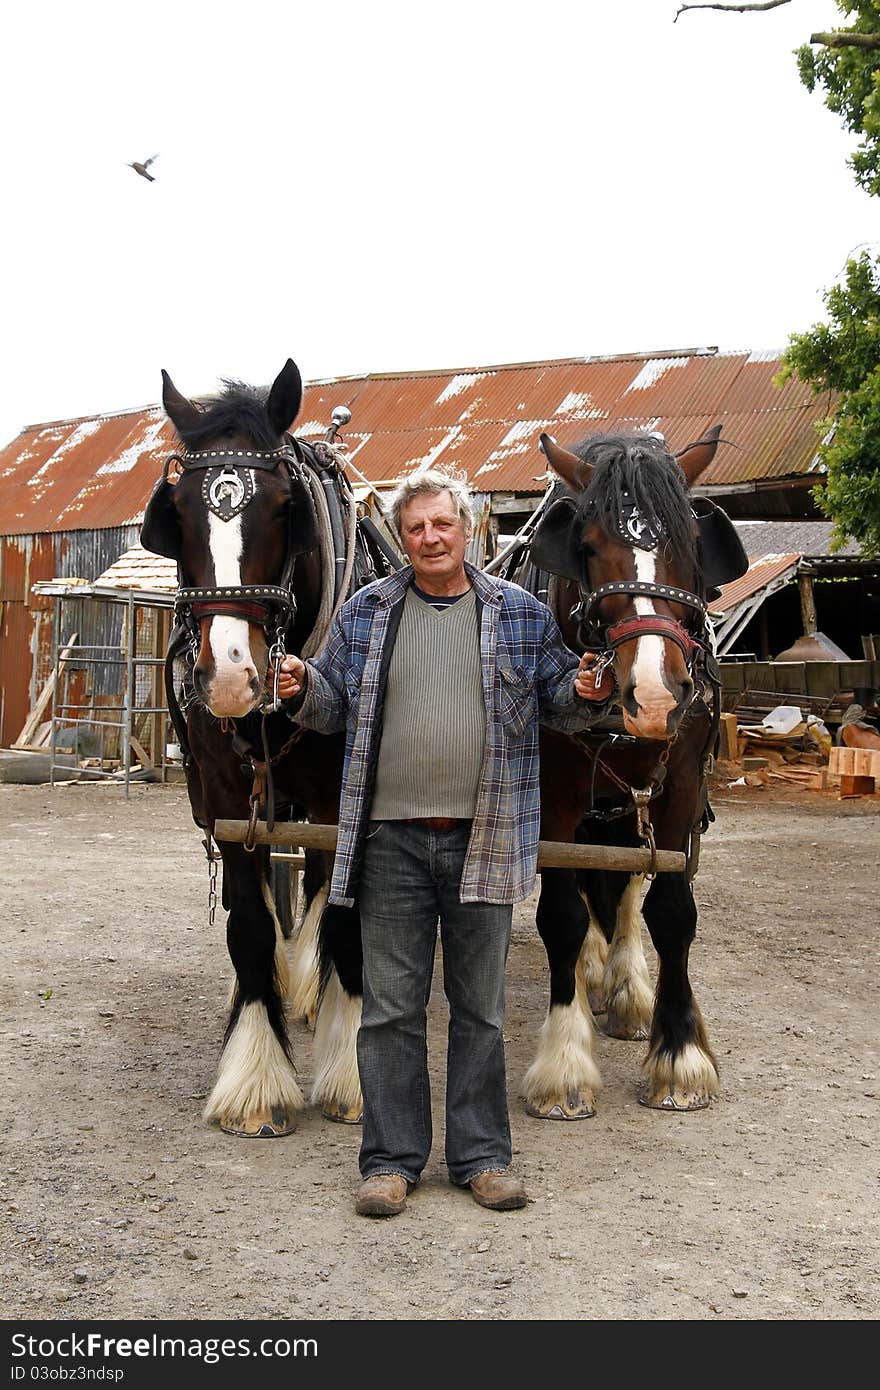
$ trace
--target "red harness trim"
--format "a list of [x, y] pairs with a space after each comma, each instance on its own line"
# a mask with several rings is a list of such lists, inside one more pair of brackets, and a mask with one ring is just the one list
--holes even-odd
[[610, 626], [607, 630], [606, 636], [608, 646], [613, 649], [627, 641], [634, 640], [646, 635], [656, 635], [673, 641], [678, 645], [686, 659], [695, 651], [699, 650], [700, 646], [677, 620], [660, 615], [644, 615], [623, 620]]
[[243, 619], [262, 625], [266, 623], [268, 611], [264, 605], [232, 600], [226, 602], [218, 600], [192, 603], [191, 608], [194, 619], [199, 620], [204, 617], [219, 616], [230, 616]]

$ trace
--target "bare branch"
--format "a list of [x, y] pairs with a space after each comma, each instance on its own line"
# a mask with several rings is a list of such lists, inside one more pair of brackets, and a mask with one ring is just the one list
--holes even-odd
[[868, 34], [851, 31], [817, 32], [810, 36], [810, 43], [817, 44], [831, 48], [855, 47], [870, 50], [880, 49], [880, 33]]
[[749, 11], [767, 11], [790, 2], [790, 0], [764, 0], [764, 3], [746, 3], [742, 4], [716, 3], [682, 4], [676, 13], [673, 22], [677, 22], [678, 17], [682, 12], [698, 9], [710, 9], [743, 13]]

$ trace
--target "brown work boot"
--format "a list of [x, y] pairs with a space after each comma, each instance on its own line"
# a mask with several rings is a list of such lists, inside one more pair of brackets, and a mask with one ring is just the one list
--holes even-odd
[[491, 1170], [480, 1173], [469, 1181], [469, 1186], [474, 1199], [478, 1204], [494, 1210], [508, 1210], [521, 1208], [526, 1206], [528, 1199], [523, 1183], [507, 1170]]
[[411, 1185], [399, 1174], [381, 1173], [370, 1176], [362, 1182], [358, 1192], [355, 1210], [358, 1215], [374, 1217], [391, 1216], [404, 1211], [407, 1194]]

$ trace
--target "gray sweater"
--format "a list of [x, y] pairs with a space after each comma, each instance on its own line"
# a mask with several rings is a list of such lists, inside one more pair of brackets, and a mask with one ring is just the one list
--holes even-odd
[[474, 590], [440, 612], [408, 589], [389, 668], [371, 820], [385, 820], [433, 816], [473, 817], [485, 747], [486, 721]]

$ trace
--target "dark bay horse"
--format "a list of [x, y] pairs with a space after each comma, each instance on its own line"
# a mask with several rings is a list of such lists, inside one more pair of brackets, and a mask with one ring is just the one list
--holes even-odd
[[[688, 956], [698, 920], [691, 884], [700, 832], [708, 819], [704, 771], [715, 741], [720, 695], [705, 597], [719, 584], [744, 573], [748, 561], [729, 519], [710, 503], [701, 504], [705, 515], [696, 517], [686, 491], [716, 451], [720, 426], [675, 458], [657, 438], [641, 434], [589, 438], [569, 451], [542, 435], [543, 451], [565, 487], [537, 527], [531, 545], [532, 564], [557, 577], [548, 594], [569, 647], [601, 651], [615, 673], [620, 708], [597, 729], [573, 738], [541, 729], [542, 838], [670, 849], [687, 853], [689, 872], [656, 874], [641, 906], [643, 876], [624, 873], [544, 869], [536, 919], [550, 967], [550, 1004], [535, 1058], [524, 1079], [528, 1113], [540, 1118], [579, 1119], [593, 1115], [600, 1078], [594, 1055], [593, 1010], [606, 1012], [606, 1031], [614, 1037], [649, 1040], [641, 1101], [659, 1109], [702, 1109], [718, 1088], [718, 1068], [688, 976]], [[660, 961], [656, 992], [653, 998], [641, 943], [642, 912]]]
[[[177, 560], [180, 585], [167, 671], [184, 668], [182, 689], [169, 689], [169, 703], [185, 755], [187, 784], [194, 819], [211, 837], [216, 820], [291, 812], [324, 823], [336, 823], [345, 739], [298, 730], [273, 703], [266, 676], [283, 650], [300, 653], [314, 648], [350, 582], [357, 525], [352, 497], [347, 516], [328, 513], [327, 496], [335, 484], [333, 450], [318, 450], [289, 434], [303, 400], [300, 372], [289, 359], [267, 393], [233, 382], [212, 400], [196, 403], [183, 396], [163, 371], [163, 403], [182, 445], [168, 461], [146, 509], [141, 538], [145, 548]], [[204, 1116], [234, 1135], [272, 1137], [291, 1132], [304, 1101], [293, 1064], [285, 1014], [290, 977], [270, 888], [268, 849], [222, 843], [223, 903], [228, 909], [227, 944], [236, 975], [224, 1047]], [[351, 1071], [361, 998], [353, 1002], [339, 982], [351, 973], [342, 963], [325, 995], [316, 1023], [314, 1099], [333, 1118], [355, 1120], [360, 1098]], [[294, 962], [294, 1014], [313, 1013], [316, 996], [316, 926], [327, 898], [328, 857], [311, 854], [305, 878], [308, 907]], [[348, 935], [358, 936], [357, 916], [347, 922]]]

